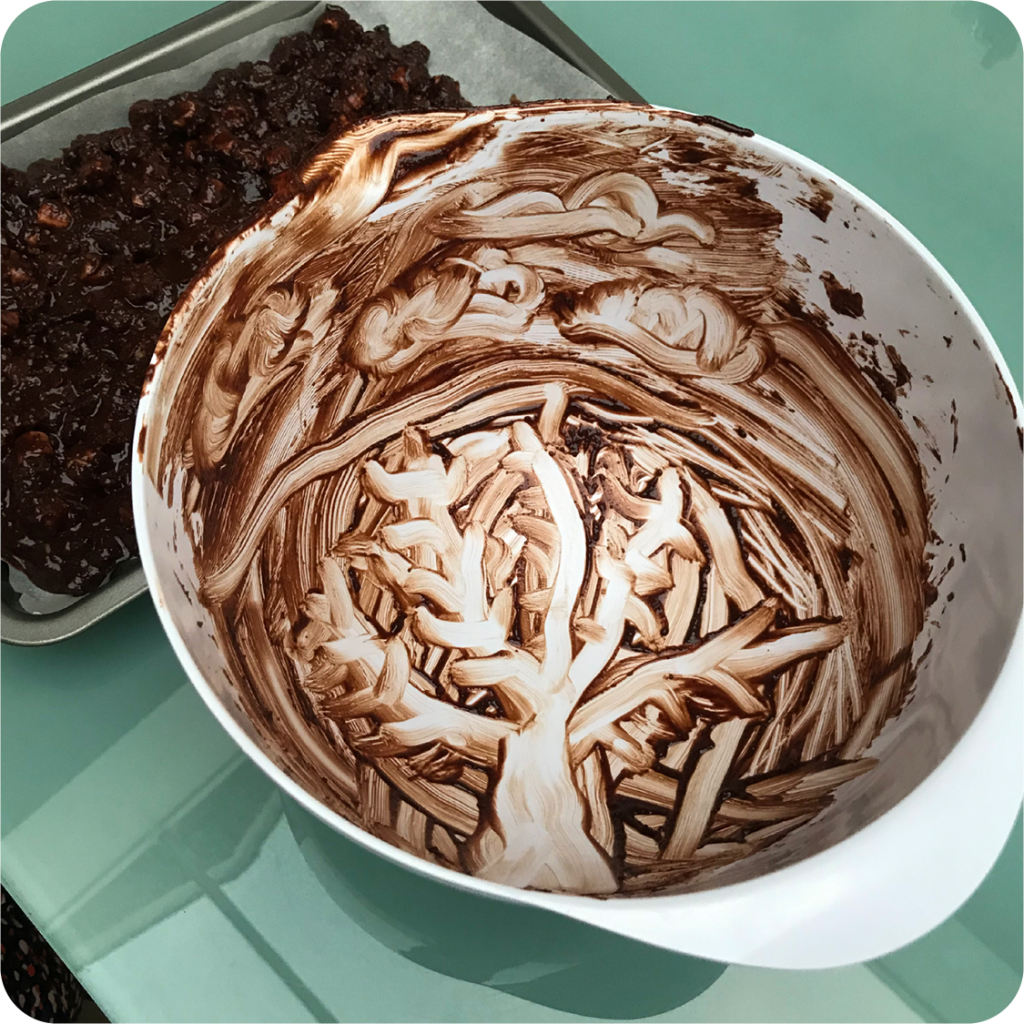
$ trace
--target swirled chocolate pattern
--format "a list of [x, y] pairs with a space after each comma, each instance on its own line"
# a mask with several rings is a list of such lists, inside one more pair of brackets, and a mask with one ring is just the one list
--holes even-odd
[[[782, 216], [730, 162], [727, 135], [716, 154], [687, 116], [593, 103], [398, 117], [364, 125], [336, 140], [306, 167], [301, 192], [228, 247], [171, 318], [162, 442], [144, 454], [153, 480], [181, 482], [198, 580], [243, 706], [286, 770], [326, 804], [373, 834], [443, 866], [514, 886], [589, 894], [646, 893], [677, 885], [764, 848], [822, 812], [837, 786], [873, 766], [863, 752], [909, 695], [912, 645], [922, 627], [926, 505], [915, 451], [896, 417], [832, 337], [795, 312], [775, 243]], [[699, 146], [713, 187], [690, 191], [666, 173], [666, 165]]]

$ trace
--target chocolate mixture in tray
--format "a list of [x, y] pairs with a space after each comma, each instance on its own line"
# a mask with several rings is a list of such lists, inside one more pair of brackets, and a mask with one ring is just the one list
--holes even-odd
[[397, 48], [384, 26], [366, 32], [341, 9], [329, 6], [310, 32], [283, 38], [268, 59], [215, 73], [203, 89], [164, 100], [136, 102], [129, 112], [130, 127], [76, 138], [59, 159], [37, 161], [25, 171], [2, 169], [2, 557], [47, 592], [81, 595], [99, 586], [117, 563], [137, 553], [130, 497], [130, 449], [138, 396], [156, 340], [179, 295], [216, 246], [239, 231], [277, 190], [288, 188], [291, 170], [327, 135], [363, 118], [398, 111], [465, 108], [457, 81], [427, 72], [428, 49], [418, 42]]

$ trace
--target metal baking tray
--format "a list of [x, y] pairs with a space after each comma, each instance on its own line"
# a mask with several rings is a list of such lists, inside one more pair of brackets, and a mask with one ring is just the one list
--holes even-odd
[[[31, 127], [95, 94], [190, 62], [234, 40], [313, 9], [314, 3], [299, 4], [289, 0], [260, 0], [256, 2], [227, 2], [45, 87], [0, 107], [0, 140], [7, 141]], [[8, 644], [38, 646], [65, 640], [81, 632], [146, 591], [147, 585], [141, 565], [135, 559], [120, 564], [102, 588], [62, 610], [42, 615], [29, 613], [20, 608], [5, 564], [0, 562], [0, 640]], [[481, 5], [494, 16], [536, 40], [600, 84], [614, 98], [642, 102], [642, 97], [541, 2], [509, 0], [494, 2], [481, 1]]]

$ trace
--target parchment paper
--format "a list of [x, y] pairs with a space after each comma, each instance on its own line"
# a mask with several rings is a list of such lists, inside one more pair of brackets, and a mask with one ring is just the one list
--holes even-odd
[[[519, 100], [605, 98], [608, 91], [535, 41], [497, 20], [476, 2], [457, 0], [352, 0], [341, 5], [366, 29], [386, 23], [397, 46], [418, 40], [430, 48], [430, 71], [449, 75], [460, 82], [464, 97], [476, 105], [506, 104], [514, 93]], [[135, 100], [165, 98], [184, 91], [200, 89], [215, 70], [267, 58], [281, 37], [309, 29], [326, 5], [318, 3], [311, 12], [276, 24], [223, 47], [179, 69], [149, 76], [89, 98], [20, 134], [2, 145], [3, 163], [22, 169], [36, 159], [54, 157], [79, 134], [100, 132], [128, 124], [127, 111]]]
[[[475, 105], [506, 104], [514, 94], [519, 100], [604, 98], [608, 91], [535, 41], [497, 20], [476, 2], [457, 0], [351, 0], [340, 5], [367, 30], [385, 23], [396, 46], [419, 40], [431, 50], [429, 66], [433, 74], [446, 73], [460, 82], [463, 95]], [[281, 38], [310, 28], [326, 5], [318, 3], [313, 9], [238, 40], [175, 70], [155, 74], [91, 97], [3, 143], [0, 156], [6, 165], [23, 169], [37, 159], [53, 158], [78, 135], [100, 132], [128, 124], [128, 109], [136, 100], [163, 98], [202, 87], [216, 70], [267, 58]], [[54, 614], [78, 600], [40, 591], [21, 573], [11, 569], [8, 581], [20, 596], [21, 610], [35, 614]]]

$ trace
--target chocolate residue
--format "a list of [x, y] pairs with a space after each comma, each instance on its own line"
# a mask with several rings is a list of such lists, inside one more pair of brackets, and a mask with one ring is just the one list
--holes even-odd
[[[649, 893], [702, 878], [707, 871], [761, 850], [828, 808], [837, 785], [872, 768], [866, 748], [910, 693], [910, 651], [925, 619], [927, 506], [915, 446], [826, 326], [782, 284], [786, 268], [776, 248], [781, 215], [746, 185], [730, 145], [708, 150], [717, 188], [694, 196], [661, 176], [700, 140], [685, 116], [592, 102], [399, 118], [360, 126], [319, 154], [305, 178], [319, 183], [235, 245], [180, 308], [149, 416], [163, 443], [146, 445], [146, 473], [185, 496], [181, 523], [194, 542], [195, 569], [241, 702], [289, 773], [320, 800], [371, 833], [434, 863], [512, 886], [600, 895]], [[395, 182], [398, 159], [432, 153], [411, 180]], [[657, 144], [669, 161], [639, 158]]]
[[955, 556], [951, 556], [944, 568], [934, 580], [935, 586], [941, 586], [942, 583], [955, 566]]
[[965, 546], [963, 543], [959, 543], [959, 549], [960, 553], [962, 562], [966, 563], [967, 558], [966, 553]]
[[892, 345], [886, 344], [884, 347], [896, 376], [895, 382], [895, 386], [899, 388], [904, 386], [912, 380], [912, 375], [906, 367], [897, 351]]
[[950, 419], [953, 430], [953, 437], [952, 450], [955, 454], [958, 444], [958, 417], [956, 413], [956, 404], [955, 400], [951, 400], [951, 414]]
[[914, 423], [918, 428], [925, 435], [926, 439], [925, 447], [939, 463], [943, 462], [941, 456], [937, 441], [930, 429], [927, 426], [917, 415], [912, 416]]
[[1004, 378], [1001, 372], [997, 366], [996, 370], [1000, 383], [1002, 386], [1006, 397], [1006, 401], [1010, 408], [1015, 419], [1016, 419], [1018, 414], [1016, 404], [1011, 387]]
[[831, 272], [824, 272], [820, 275], [820, 279], [823, 283], [832, 309], [838, 314], [854, 318], [861, 318], [864, 314], [862, 295], [842, 285]]
[[930, 637], [924, 650], [915, 662], [912, 672], [913, 676], [916, 677], [921, 666], [926, 661], [932, 650], [934, 645], [934, 640]]
[[698, 115], [693, 118], [693, 123], [698, 124], [707, 124], [721, 129], [732, 134], [744, 137], [753, 137], [755, 133], [751, 129], [739, 126], [720, 118], [710, 115]]
[[880, 394], [893, 409], [898, 411], [897, 400], [899, 396], [895, 386], [878, 368], [871, 366], [862, 367], [862, 372], [874, 382]]
[[156, 361], [151, 361], [144, 377], [141, 389], [141, 395], [144, 396], [148, 394], [156, 372], [158, 364]]
[[943, 336], [947, 348], [951, 347], [952, 343], [952, 336]]
[[831, 321], [825, 313], [815, 304], [810, 304], [803, 300], [796, 290], [790, 287], [783, 285], [778, 287], [771, 303], [780, 314], [787, 314], [800, 321], [812, 325], [822, 332], [829, 333], [831, 326]]
[[834, 198], [834, 193], [822, 183], [813, 179], [809, 184], [812, 190], [811, 196], [801, 196], [794, 199], [794, 203], [807, 209], [823, 222], [826, 222], [831, 211]]
[[860, 338], [866, 343], [874, 347], [879, 345], [879, 340], [867, 332], [861, 332]]

